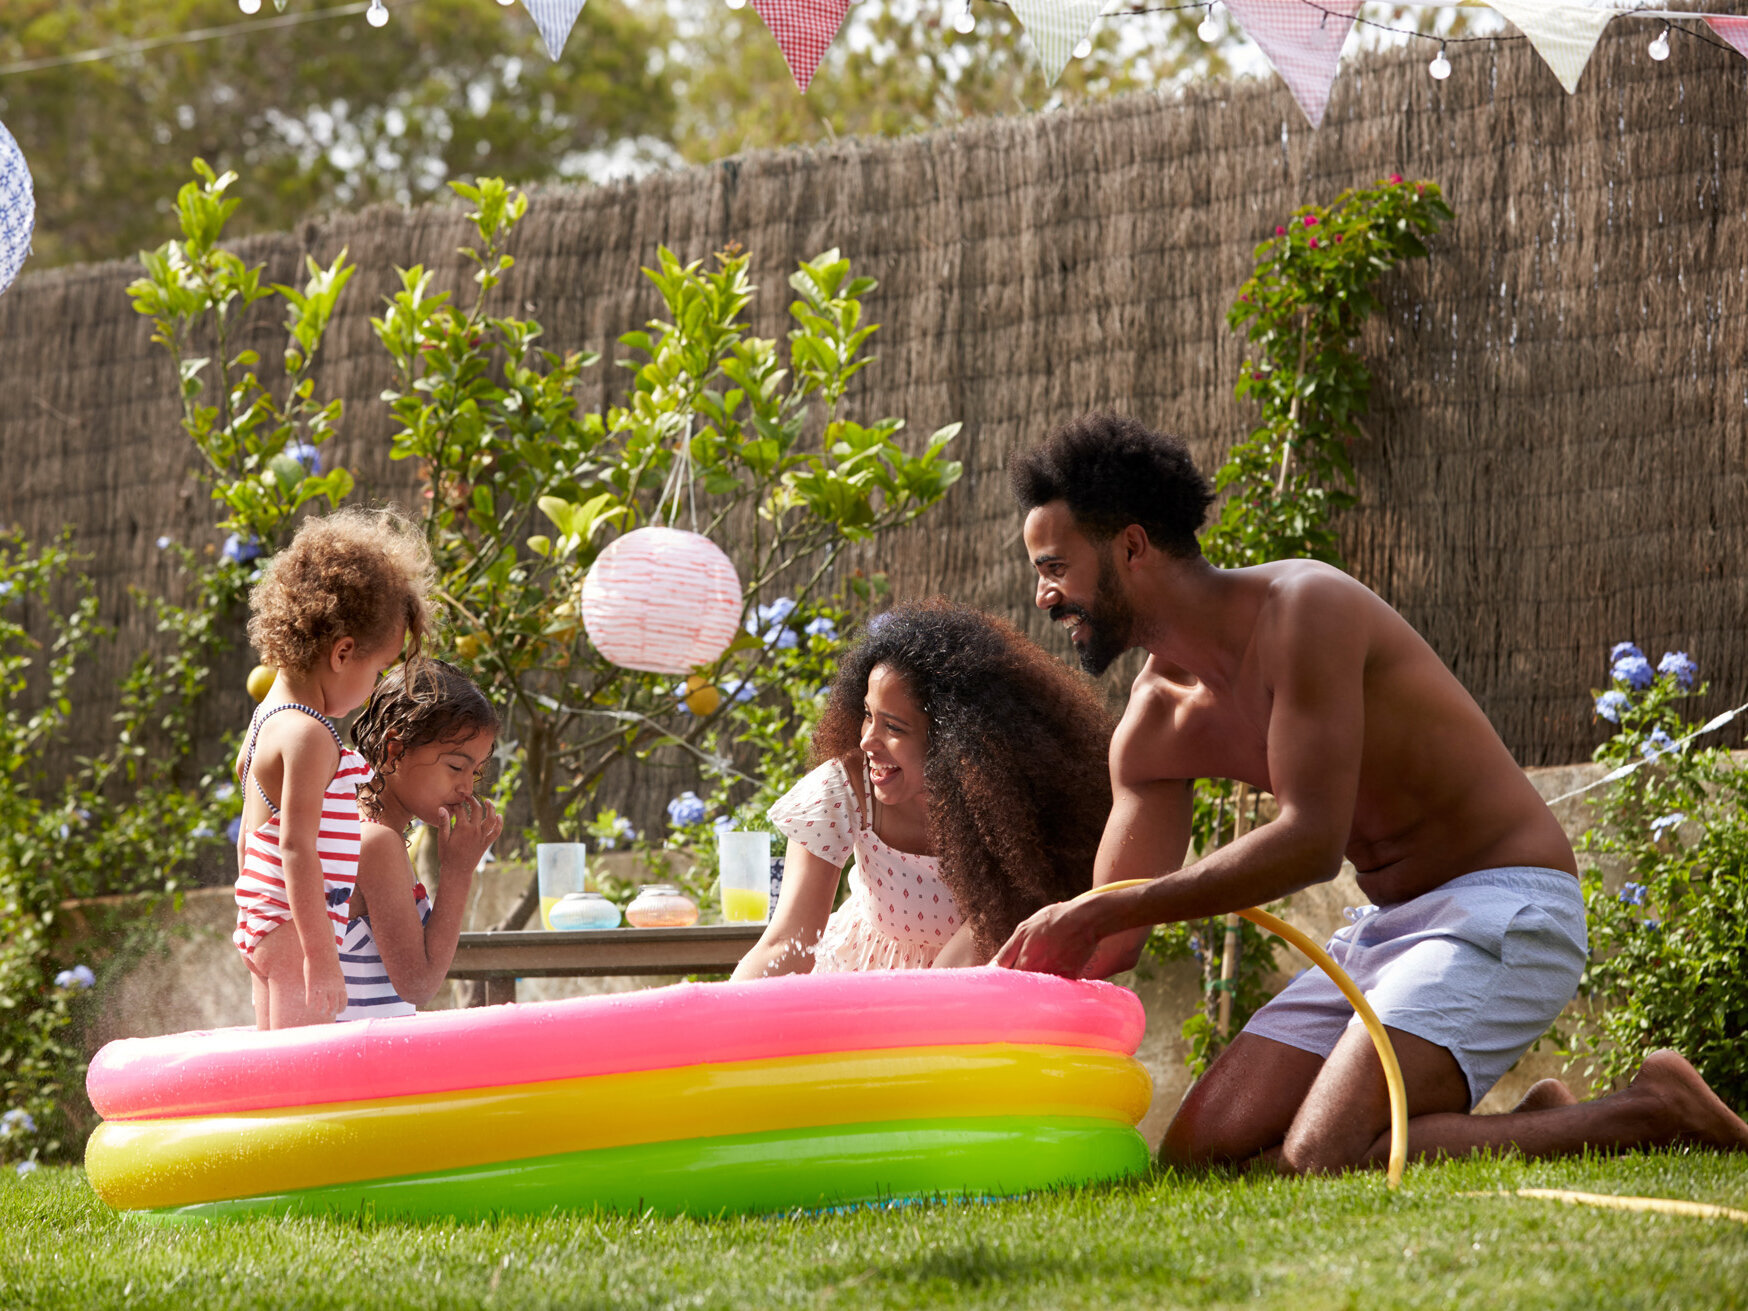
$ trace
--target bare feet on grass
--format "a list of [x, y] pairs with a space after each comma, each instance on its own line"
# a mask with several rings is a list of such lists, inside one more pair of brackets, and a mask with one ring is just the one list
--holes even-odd
[[1557, 1078], [1547, 1078], [1534, 1083], [1513, 1109], [1513, 1113], [1530, 1112], [1574, 1105], [1580, 1100], [1563, 1081]]
[[1649, 1054], [1629, 1087], [1616, 1095], [1625, 1102], [1641, 1105], [1646, 1122], [1646, 1143], [1691, 1143], [1726, 1149], [1748, 1150], [1748, 1124], [1732, 1112], [1684, 1057], [1668, 1049]]

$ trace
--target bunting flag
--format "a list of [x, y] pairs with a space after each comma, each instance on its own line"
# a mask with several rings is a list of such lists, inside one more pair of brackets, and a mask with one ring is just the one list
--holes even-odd
[[1514, 24], [1553, 71], [1568, 94], [1575, 93], [1578, 82], [1606, 25], [1620, 10], [1577, 7], [1564, 0], [1487, 0], [1488, 5]]
[[34, 194], [32, 180], [23, 152], [4, 124], [0, 124], [0, 293], [10, 285], [30, 252], [35, 216]]
[[753, 6], [775, 38], [799, 89], [805, 92], [826, 52], [842, 24], [850, 6], [850, 0], [752, 0]]
[[1257, 45], [1285, 84], [1314, 129], [1321, 125], [1343, 47], [1362, 0], [1318, 0], [1315, 5], [1302, 0], [1222, 0], [1246, 33]]
[[570, 33], [587, 0], [522, 0], [523, 5], [534, 21], [540, 33], [550, 58], [555, 61], [559, 58]]
[[1715, 33], [1731, 45], [1741, 54], [1748, 58], [1748, 17], [1724, 16], [1707, 16], [1705, 20]]
[[1049, 83], [1054, 85], [1077, 45], [1088, 35], [1103, 6], [1103, 0], [1010, 0], [1011, 10], [1025, 29]]

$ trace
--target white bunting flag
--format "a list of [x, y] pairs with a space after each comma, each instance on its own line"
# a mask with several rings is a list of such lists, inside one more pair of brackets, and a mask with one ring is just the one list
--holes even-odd
[[34, 229], [35, 209], [33, 184], [26, 160], [17, 142], [4, 125], [0, 123], [0, 293], [11, 284], [31, 250], [31, 240]]
[[1314, 129], [1321, 125], [1343, 47], [1362, 0], [1223, 0], [1231, 14], [1260, 49], [1286, 85]]
[[1617, 10], [1579, 7], [1568, 0], [1487, 0], [1488, 5], [1514, 24], [1553, 71], [1568, 94], [1575, 93], [1579, 80], [1604, 29]]
[[1025, 30], [1049, 83], [1054, 85], [1077, 45], [1086, 37], [1103, 6], [1103, 0], [1010, 0], [1011, 8]]
[[1733, 46], [1743, 57], [1748, 57], [1748, 17], [1732, 16], [1707, 16], [1705, 20], [1715, 33]]
[[522, 0], [524, 6], [536, 24], [550, 58], [555, 61], [559, 58], [570, 33], [587, 0]]

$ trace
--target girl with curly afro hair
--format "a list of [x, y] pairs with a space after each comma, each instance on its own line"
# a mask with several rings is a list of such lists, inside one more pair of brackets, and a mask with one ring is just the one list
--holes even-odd
[[[991, 958], [1019, 922], [1047, 904], [1073, 897], [1091, 886], [1095, 856], [1112, 801], [1106, 759], [1113, 723], [1096, 689], [1005, 622], [967, 607], [939, 600], [898, 607], [876, 618], [861, 641], [844, 656], [811, 746], [816, 768], [770, 809], [770, 819], [790, 840], [779, 904], [762, 939], [735, 970], [737, 979], [787, 973], [982, 964]], [[849, 898], [833, 912], [842, 867], [854, 857]]]

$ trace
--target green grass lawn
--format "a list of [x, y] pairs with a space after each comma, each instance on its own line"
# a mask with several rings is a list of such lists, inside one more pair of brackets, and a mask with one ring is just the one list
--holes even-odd
[[1624, 1213], [1498, 1195], [1523, 1185], [1681, 1198], [1748, 1210], [1748, 1156], [1677, 1152], [1547, 1163], [1475, 1162], [1411, 1169], [1399, 1195], [1388, 1195], [1378, 1175], [1294, 1182], [1265, 1176], [1192, 1178], [1164, 1175], [1134, 1187], [1066, 1192], [998, 1204], [942, 1203], [835, 1215], [705, 1221], [567, 1215], [472, 1225], [273, 1220], [168, 1228], [117, 1217], [95, 1198], [77, 1169], [43, 1170], [23, 1180], [0, 1179], [0, 1308], [214, 1307], [914, 1307], [1268, 1306], [1298, 1311], [1329, 1307], [1748, 1307], [1748, 1224]]

